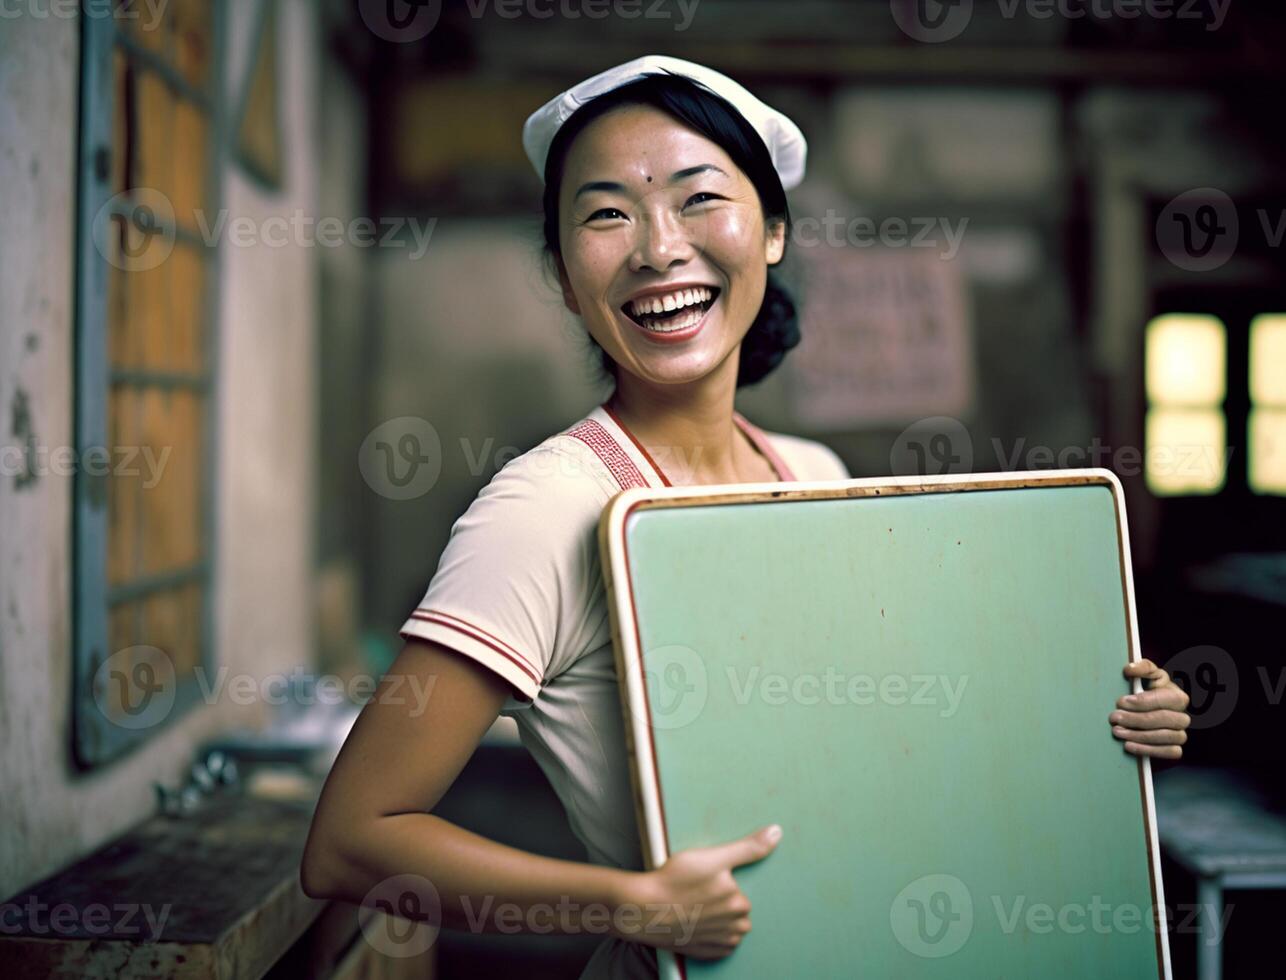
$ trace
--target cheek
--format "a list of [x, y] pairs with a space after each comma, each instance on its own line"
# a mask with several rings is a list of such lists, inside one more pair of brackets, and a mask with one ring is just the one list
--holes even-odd
[[732, 278], [742, 278], [764, 264], [763, 228], [756, 216], [739, 209], [728, 208], [711, 215], [706, 227], [707, 239], [706, 247], [711, 258], [723, 266], [726, 273]]
[[623, 261], [627, 244], [622, 236], [607, 234], [588, 234], [574, 232], [565, 240], [567, 244], [563, 258], [574, 289], [589, 298], [602, 291], [613, 281]]

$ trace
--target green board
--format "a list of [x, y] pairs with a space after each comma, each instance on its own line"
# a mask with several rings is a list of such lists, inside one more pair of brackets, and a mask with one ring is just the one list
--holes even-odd
[[1088, 977], [1104, 980], [1170, 976], [1148, 763], [1125, 754], [1105, 721], [1117, 698], [1130, 690], [1121, 668], [1138, 654], [1124, 510], [1118, 481], [1103, 469], [944, 478], [629, 490], [608, 505], [600, 529], [644, 849], [651, 867], [678, 850], [730, 841], [769, 823], [782, 824], [783, 840], [767, 859], [734, 872], [753, 905], [752, 931], [732, 955], [720, 961], [661, 956], [662, 977]]

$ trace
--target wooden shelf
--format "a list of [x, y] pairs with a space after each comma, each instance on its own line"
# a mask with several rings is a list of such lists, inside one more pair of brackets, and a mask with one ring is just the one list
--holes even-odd
[[298, 881], [298, 868], [313, 809], [313, 801], [269, 800], [234, 792], [209, 799], [200, 810], [181, 818], [155, 816], [79, 862], [6, 901], [5, 927], [0, 938], [0, 975], [10, 978], [80, 977], [90, 975], [125, 977], [231, 978], [261, 977], [300, 937], [330, 904], [305, 897]]

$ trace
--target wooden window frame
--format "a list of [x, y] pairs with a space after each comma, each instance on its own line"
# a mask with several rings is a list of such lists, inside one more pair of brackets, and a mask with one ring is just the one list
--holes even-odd
[[109, 460], [115, 460], [108, 442], [109, 392], [114, 385], [193, 390], [203, 395], [200, 489], [201, 555], [193, 565], [111, 586], [107, 577], [109, 522], [107, 475], [87, 473], [84, 465], [76, 468], [73, 519], [73, 758], [81, 768], [92, 768], [119, 757], [175, 722], [202, 699], [201, 681], [195, 673], [175, 680], [173, 702], [155, 724], [134, 728], [119, 725], [98, 708], [94, 691], [110, 655], [109, 613], [113, 606], [195, 581], [201, 584], [201, 621], [197, 634], [196, 667], [209, 678], [213, 663], [216, 545], [214, 490], [217, 474], [219, 246], [207, 245], [192, 231], [178, 227], [175, 238], [197, 246], [205, 271], [201, 309], [203, 369], [196, 373], [112, 368], [109, 359], [108, 287], [112, 266], [94, 241], [94, 221], [108, 208], [130, 220], [133, 202], [112, 204], [112, 159], [115, 100], [114, 55], [120, 49], [139, 70], [156, 75], [175, 95], [204, 113], [209, 122], [203, 207], [217, 214], [225, 165], [226, 99], [224, 81], [226, 14], [221, 1], [211, 3], [211, 49], [204, 87], [189, 81], [163, 57], [139, 43], [114, 17], [81, 15], [80, 113], [77, 176], [78, 203], [75, 290], [74, 418], [77, 459], [83, 461], [106, 448]]

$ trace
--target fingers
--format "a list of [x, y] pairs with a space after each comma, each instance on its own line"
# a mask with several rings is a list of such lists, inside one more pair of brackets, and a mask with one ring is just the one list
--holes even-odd
[[1185, 744], [1187, 740], [1187, 732], [1180, 729], [1131, 730], [1117, 725], [1113, 730], [1113, 735], [1120, 740], [1149, 745], [1162, 745], [1166, 744], [1179, 745]]
[[1145, 712], [1115, 711], [1110, 714], [1108, 720], [1112, 725], [1137, 730], [1164, 729], [1187, 729], [1191, 722], [1190, 716], [1180, 711], [1159, 709]]
[[1123, 673], [1128, 678], [1141, 678], [1156, 681], [1164, 679], [1165, 683], [1170, 681], [1169, 674], [1147, 658], [1125, 665]]
[[781, 838], [782, 831], [779, 825], [774, 824], [738, 840], [713, 848], [720, 862], [731, 868], [761, 860], [774, 850]]
[[1189, 702], [1189, 695], [1175, 684], [1168, 672], [1156, 666], [1152, 661], [1144, 659], [1125, 666], [1123, 673], [1128, 678], [1142, 678], [1146, 683], [1148, 690], [1161, 690], [1167, 693], [1163, 696], [1168, 699], [1174, 699], [1174, 703], [1165, 705], [1180, 710], [1186, 709]]
[[1155, 687], [1136, 694], [1125, 695], [1119, 698], [1116, 703], [1117, 708], [1129, 712], [1148, 712], [1165, 709], [1182, 712], [1188, 705], [1188, 696], [1178, 687], [1171, 684], [1163, 687]]
[[1182, 748], [1177, 745], [1164, 745], [1160, 746], [1146, 745], [1132, 741], [1126, 741], [1123, 746], [1126, 752], [1133, 755], [1170, 760], [1176, 760], [1182, 757]]
[[723, 958], [731, 954], [740, 944], [740, 937], [735, 937], [726, 942], [704, 941], [688, 946], [676, 945], [676, 951], [693, 958], [706, 960]]
[[[751, 930], [750, 914], [752, 902], [733, 883], [731, 892], [727, 898], [703, 910], [699, 916], [698, 934], [690, 938], [687, 943], [679, 942], [674, 945], [677, 952], [700, 959], [715, 959], [725, 957], [734, 951]], [[731, 872], [724, 872], [730, 884], [732, 880]]]

